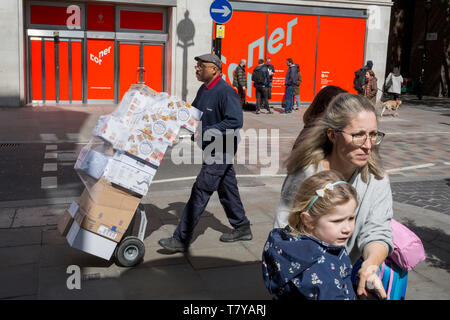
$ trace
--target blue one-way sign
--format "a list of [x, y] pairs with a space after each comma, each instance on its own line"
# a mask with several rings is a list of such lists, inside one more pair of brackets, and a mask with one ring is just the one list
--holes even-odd
[[230, 3], [228, 1], [224, 0], [216, 0], [211, 4], [210, 9], [210, 15], [213, 20], [217, 23], [219, 24], [223, 24], [227, 22], [231, 19], [232, 13], [232, 7]]

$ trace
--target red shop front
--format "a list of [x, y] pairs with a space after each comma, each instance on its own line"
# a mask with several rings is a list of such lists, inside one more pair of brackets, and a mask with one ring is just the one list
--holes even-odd
[[225, 24], [225, 36], [222, 40], [221, 50], [222, 58], [224, 63], [223, 72], [227, 81], [231, 84], [234, 71], [241, 59], [247, 59], [247, 101], [256, 101], [255, 91], [251, 84], [251, 75], [254, 69], [258, 64], [258, 59], [264, 59], [270, 57], [275, 70], [272, 86], [272, 97], [271, 102], [283, 102], [285, 88], [284, 84], [287, 67], [286, 58], [292, 58], [295, 64], [299, 65], [302, 77], [302, 82], [300, 88], [300, 101], [305, 102], [310, 102], [318, 91], [326, 85], [336, 85], [354, 93], [353, 85], [354, 71], [360, 68], [364, 61], [366, 26], [367, 16], [365, 10], [282, 5], [265, 5], [253, 3], [232, 2], [234, 10], [231, 20]]
[[102, 4], [29, 1], [26, 6], [27, 56], [27, 93], [29, 102], [38, 103], [117, 103], [132, 83], [143, 83], [158, 91], [164, 91], [167, 86], [164, 66], [165, 52], [168, 40], [167, 27], [167, 9], [159, 7], [137, 7]]

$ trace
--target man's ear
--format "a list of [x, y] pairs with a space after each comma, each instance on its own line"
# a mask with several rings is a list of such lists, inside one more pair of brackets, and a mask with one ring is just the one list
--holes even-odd
[[301, 212], [300, 217], [304, 226], [305, 226], [307, 230], [305, 231], [312, 231], [314, 228], [313, 218], [311, 216], [308, 212]]
[[328, 128], [327, 131], [327, 136], [330, 141], [334, 144], [335, 144], [336, 138], [336, 134], [334, 130], [330, 128]]

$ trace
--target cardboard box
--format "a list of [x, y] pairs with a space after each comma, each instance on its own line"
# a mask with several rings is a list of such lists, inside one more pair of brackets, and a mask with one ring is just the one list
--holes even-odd
[[73, 218], [67, 210], [65, 210], [63, 215], [60, 219], [57, 228], [58, 230], [62, 236], [66, 236], [73, 222]]
[[81, 210], [84, 215], [80, 225], [85, 229], [117, 242], [121, 240], [129, 225], [134, 215], [136, 209], [141, 199], [111, 186], [102, 178], [90, 190], [85, 189], [80, 198], [79, 203]]
[[149, 187], [153, 178], [156, 173], [156, 169], [152, 168], [149, 163], [135, 159], [122, 152], [116, 152], [114, 156], [107, 166], [104, 171], [104, 178], [120, 186], [144, 196], [147, 194]]
[[[104, 178], [100, 178], [94, 185], [89, 188], [89, 190], [85, 189], [82, 195], [82, 198], [87, 193], [92, 200], [92, 201], [99, 205], [112, 207], [121, 209], [125, 210], [132, 209], [136, 209], [141, 199], [138, 197], [133, 196], [129, 193], [114, 187]], [[83, 209], [84, 209], [81, 203], [78, 205]]]
[[75, 221], [68, 232], [66, 238], [70, 246], [77, 249], [93, 255], [97, 256], [106, 260], [110, 260], [112, 256], [117, 245], [117, 243], [106, 238], [91, 232], [84, 229]]
[[72, 202], [71, 206], [67, 209], [65, 211], [58, 224], [57, 228], [60, 233], [62, 236], [66, 236], [74, 220], [76, 214], [79, 208], [78, 204], [76, 202]]

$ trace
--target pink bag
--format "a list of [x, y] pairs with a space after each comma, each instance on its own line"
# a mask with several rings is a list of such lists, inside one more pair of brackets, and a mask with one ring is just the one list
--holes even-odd
[[416, 265], [425, 260], [426, 257], [423, 245], [421, 241], [415, 233], [410, 230], [405, 226], [399, 222], [391, 218], [391, 223], [393, 235], [394, 249], [393, 253], [388, 257], [401, 268], [405, 270], [411, 271]]

